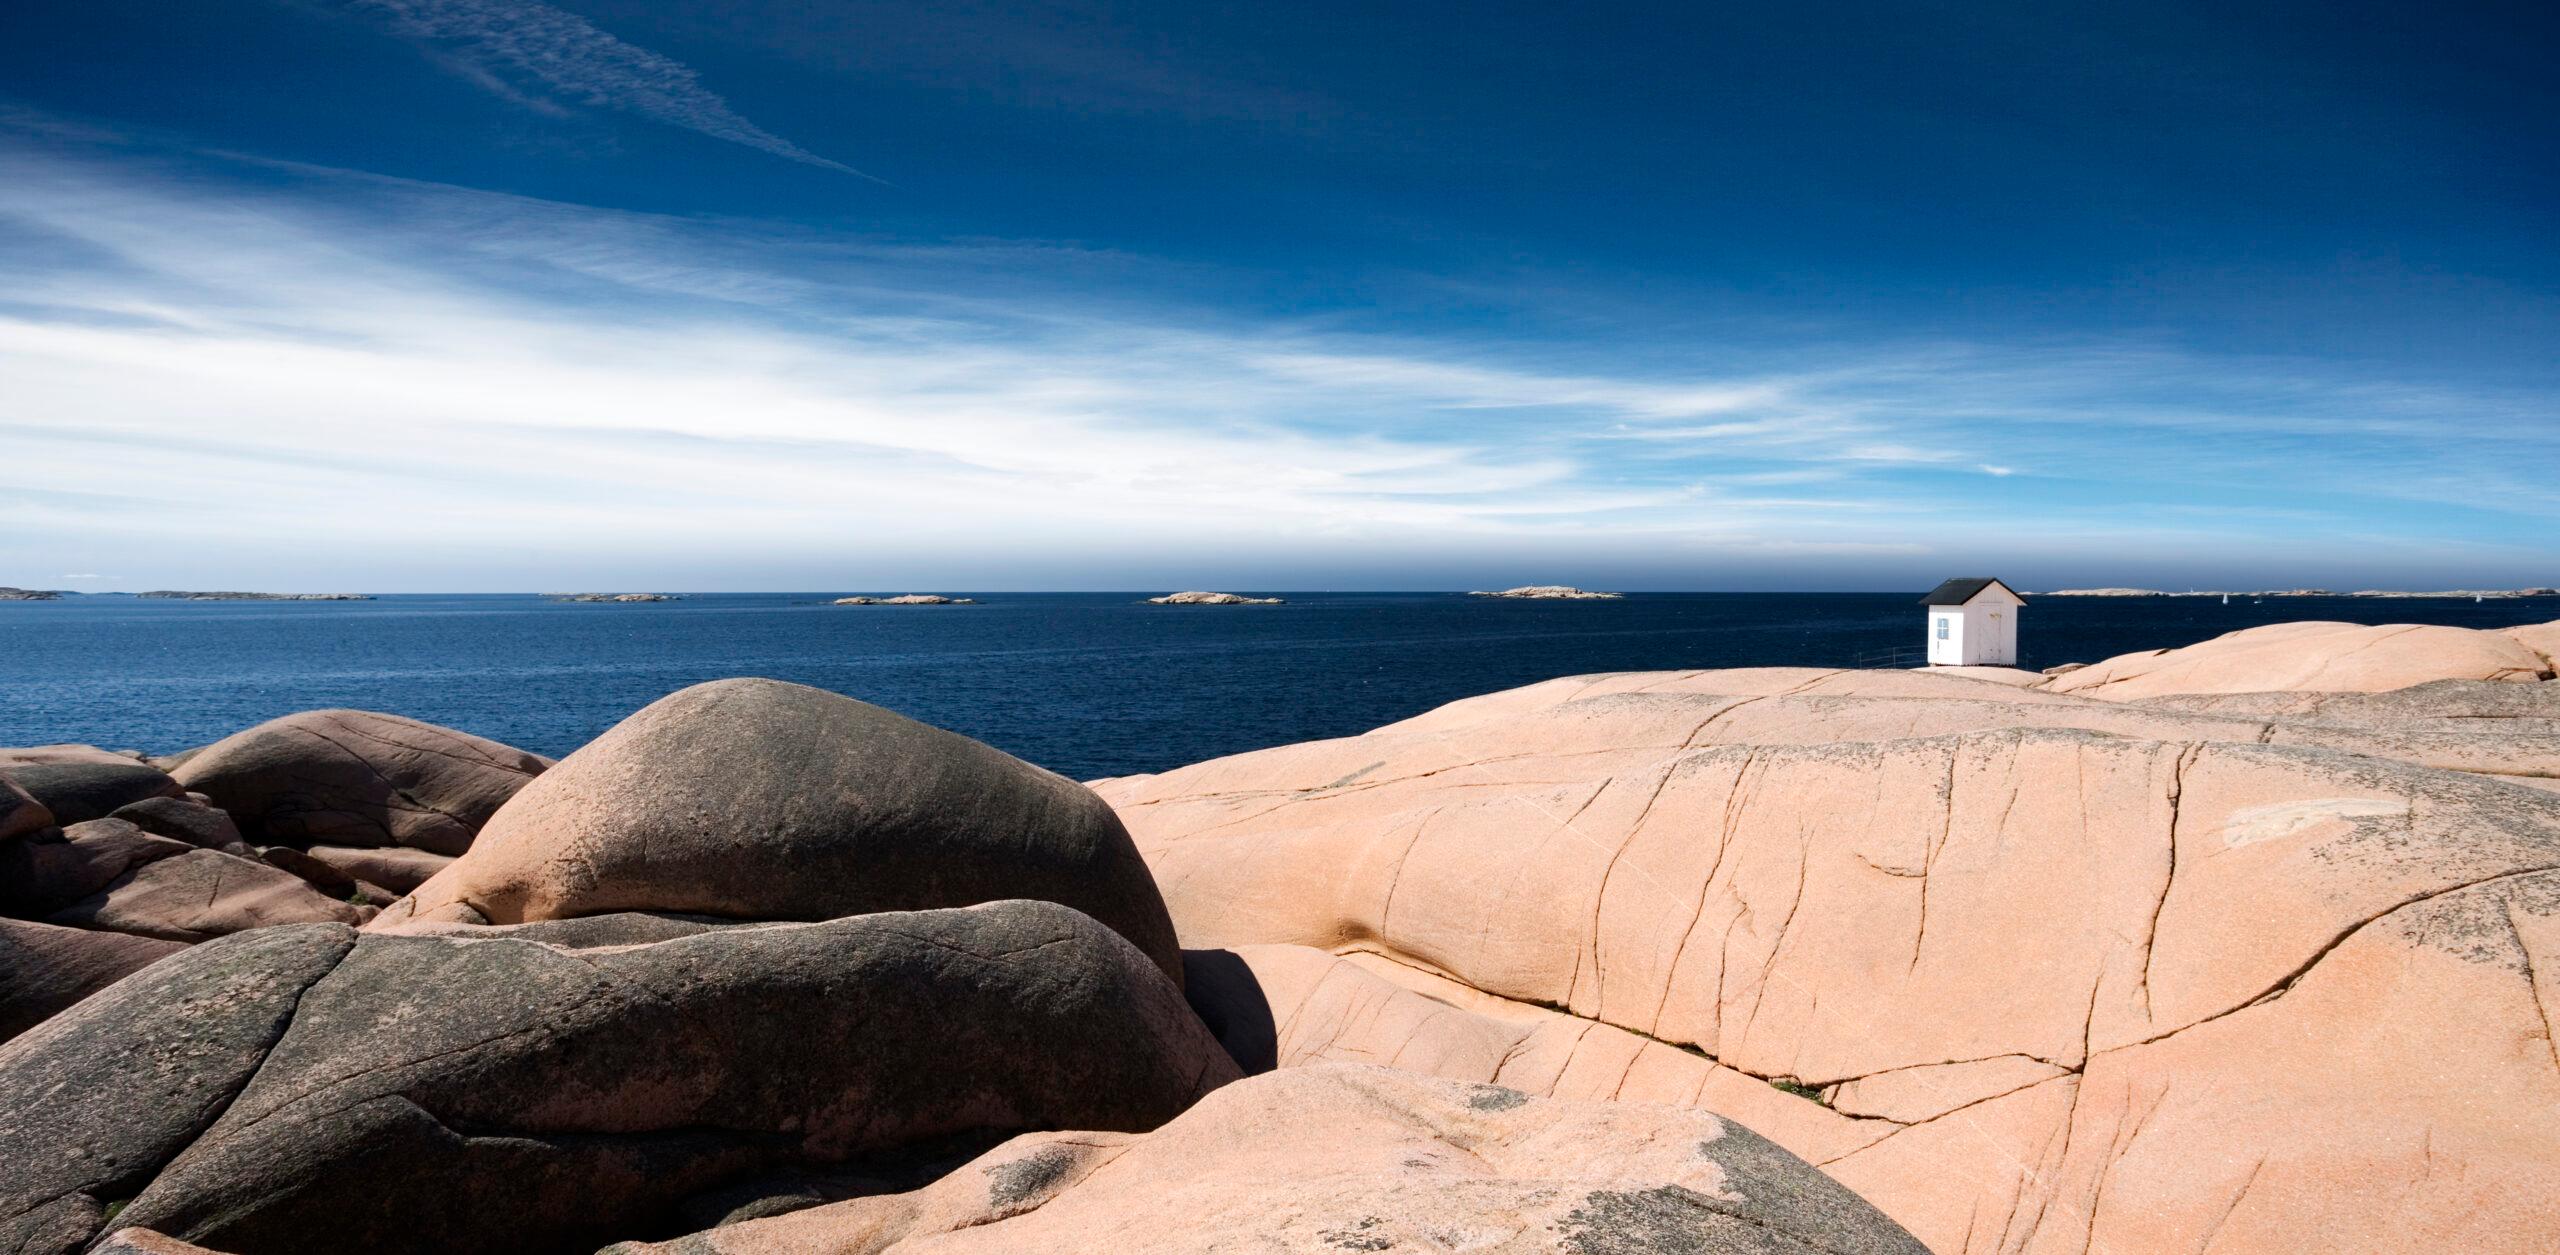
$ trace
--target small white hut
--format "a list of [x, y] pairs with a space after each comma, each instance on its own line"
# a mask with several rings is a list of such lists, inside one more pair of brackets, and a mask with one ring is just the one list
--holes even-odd
[[1927, 611], [1927, 661], [1932, 665], [1983, 665], [2012, 666], [2016, 665], [2018, 619], [2024, 598], [1994, 577], [1948, 579], [1921, 600]]

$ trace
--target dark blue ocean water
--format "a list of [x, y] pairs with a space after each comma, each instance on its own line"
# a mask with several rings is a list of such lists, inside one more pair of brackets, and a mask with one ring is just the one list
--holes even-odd
[[[527, 595], [397, 596], [351, 603], [195, 603], [98, 596], [0, 605], [0, 745], [71, 740], [167, 753], [297, 709], [346, 706], [402, 713], [556, 756], [569, 752], [638, 707], [680, 686], [724, 676], [761, 675], [824, 687], [954, 729], [1079, 779], [1153, 770], [1274, 744], [1355, 733], [1466, 696], [1579, 672], [1768, 665], [1850, 665], [1861, 653], [1920, 645], [1922, 617], [1913, 594], [1637, 594], [1616, 602], [1523, 602], [1438, 594], [1292, 594], [1277, 607], [1156, 607], [1133, 594], [979, 594], [982, 605], [949, 607], [833, 607], [822, 594], [704, 595], [654, 604], [562, 604]], [[2239, 627], [2301, 618], [2501, 626], [2560, 618], [2560, 599], [2375, 601], [2338, 598], [2219, 602], [2202, 599], [2046, 599], [2027, 608], [2021, 621], [2022, 663], [2032, 667], [2194, 642]]]

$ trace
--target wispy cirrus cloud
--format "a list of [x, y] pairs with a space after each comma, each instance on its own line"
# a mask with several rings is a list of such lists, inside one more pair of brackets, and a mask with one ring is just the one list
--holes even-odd
[[575, 579], [534, 561], [732, 572], [744, 554], [772, 564], [747, 586], [873, 586], [906, 578], [1055, 587], [1179, 569], [1254, 585], [1247, 572], [1391, 562], [1409, 588], [1424, 569], [1580, 580], [1600, 568], [1693, 587], [1740, 563], [1836, 571], [2052, 563], [2076, 582], [2117, 579], [2090, 564], [2137, 552], [2296, 561], [2325, 553], [2514, 561], [2560, 512], [2532, 469], [2560, 461], [2560, 429], [2484, 418], [2533, 413], [2540, 400], [2334, 377], [2302, 363], [2234, 362], [2122, 345], [1813, 344], [1740, 367], [1672, 373], [1626, 365], [1608, 340], [1516, 344], [1242, 313], [1135, 295], [1161, 276], [1142, 260], [1020, 242], [916, 245], [594, 209], [334, 171], [272, 166], [241, 182], [0, 143], [0, 571], [123, 570], [142, 580], [244, 582], [286, 561], [383, 574], [367, 587], [488, 587], [500, 563], [529, 585]]
[[753, 123], [703, 84], [694, 69], [661, 54], [630, 44], [575, 14], [535, 0], [344, 0], [344, 9], [378, 20], [397, 34], [432, 48], [453, 68], [489, 90], [541, 111], [559, 112], [558, 99], [594, 107], [615, 108], [800, 163], [879, 181], [875, 176], [810, 151]]

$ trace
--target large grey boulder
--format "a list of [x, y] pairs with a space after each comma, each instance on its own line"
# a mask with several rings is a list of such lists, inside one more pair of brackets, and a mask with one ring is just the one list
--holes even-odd
[[761, 923], [667, 912], [621, 912], [612, 914], [537, 921], [508, 925], [478, 925], [443, 922], [420, 923], [404, 930], [402, 936], [444, 936], [475, 940], [508, 939], [537, 942], [559, 948], [577, 950], [645, 945], [726, 929], [797, 926], [789, 923]]
[[447, 855], [460, 854], [496, 810], [547, 765], [544, 759], [491, 740], [396, 715], [353, 710], [323, 710], [298, 713], [252, 727], [192, 753], [173, 772], [185, 788], [209, 795], [253, 843], [417, 848]]
[[733, 679], [693, 686], [650, 704], [536, 779], [495, 816], [466, 855], [390, 909], [372, 927], [392, 931], [419, 920], [505, 923], [632, 910], [669, 911], [762, 920], [818, 920], [883, 911], [953, 907], [1006, 898], [1036, 898], [1074, 907], [1126, 937], [1179, 983], [1180, 955], [1162, 898], [1117, 815], [1089, 789], [974, 741], [834, 693], [771, 680]]
[[18, 787], [44, 805], [57, 824], [66, 825], [104, 818], [123, 806], [154, 796], [179, 797], [185, 791], [169, 776], [158, 769], [128, 760], [109, 762], [46, 762], [0, 768]]
[[[1136, 1131], [1158, 1126], [1237, 1074], [1232, 1062], [1149, 958], [1086, 916], [1047, 902], [1005, 901], [963, 910], [878, 914], [823, 923], [713, 926], [661, 942], [572, 948], [503, 935], [366, 935], [298, 1000], [289, 1030], [256, 1039], [264, 1059], [217, 1120], [136, 1115], [178, 1085], [133, 1083], [127, 1041], [186, 1019], [133, 987], [234, 970], [244, 942], [345, 935], [341, 930], [271, 929], [207, 946], [165, 962], [37, 1030], [48, 1051], [37, 1071], [6, 1064], [0, 1109], [37, 1115], [54, 1145], [114, 1147], [115, 1169], [58, 1170], [24, 1184], [29, 1199], [104, 1198], [139, 1188], [115, 1221], [238, 1255], [296, 1252], [589, 1251], [606, 1241], [682, 1233], [687, 1199], [785, 1175], [1046, 1128]], [[57, 1252], [96, 1235], [98, 1208], [71, 1202], [53, 1218]], [[255, 1015], [198, 1007], [199, 1033], [228, 1031]], [[0, 1136], [0, 1161], [14, 1161], [20, 1147]], [[39, 1085], [94, 1098], [46, 1099]], [[235, 1085], [246, 1069], [216, 1069]]]
[[108, 1203], [129, 1198], [220, 1116], [280, 1038], [305, 990], [332, 968], [356, 941], [355, 930], [334, 925], [264, 930], [199, 946], [145, 969], [0, 1046], [0, 1249], [16, 1255], [66, 1255], [87, 1246], [104, 1223]]
[[133, 972], [187, 948], [181, 943], [0, 917], [0, 1042], [5, 1042]]

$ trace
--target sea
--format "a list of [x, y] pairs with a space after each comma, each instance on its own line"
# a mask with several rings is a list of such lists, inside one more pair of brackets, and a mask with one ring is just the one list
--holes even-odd
[[[693, 682], [760, 675], [840, 692], [976, 738], [1078, 780], [1148, 772], [1276, 744], [1350, 735], [1469, 696], [1578, 673], [1778, 665], [1913, 665], [1924, 634], [1917, 593], [1636, 593], [1613, 601], [1518, 601], [1442, 593], [1283, 593], [1276, 606], [1154, 606], [1140, 593], [975, 593], [975, 606], [831, 606], [835, 593], [707, 594], [654, 603], [569, 603], [531, 595], [391, 595], [360, 602], [195, 602], [87, 594], [48, 602], [0, 602], [0, 745], [73, 741], [166, 754], [299, 709], [351, 707], [409, 715], [555, 757], [567, 754], [646, 703]], [[2496, 627], [2560, 619], [2560, 599], [2232, 597], [2214, 598], [2032, 598], [2020, 618], [2021, 665], [2034, 668], [2188, 644], [2247, 626], [2306, 619]]]

